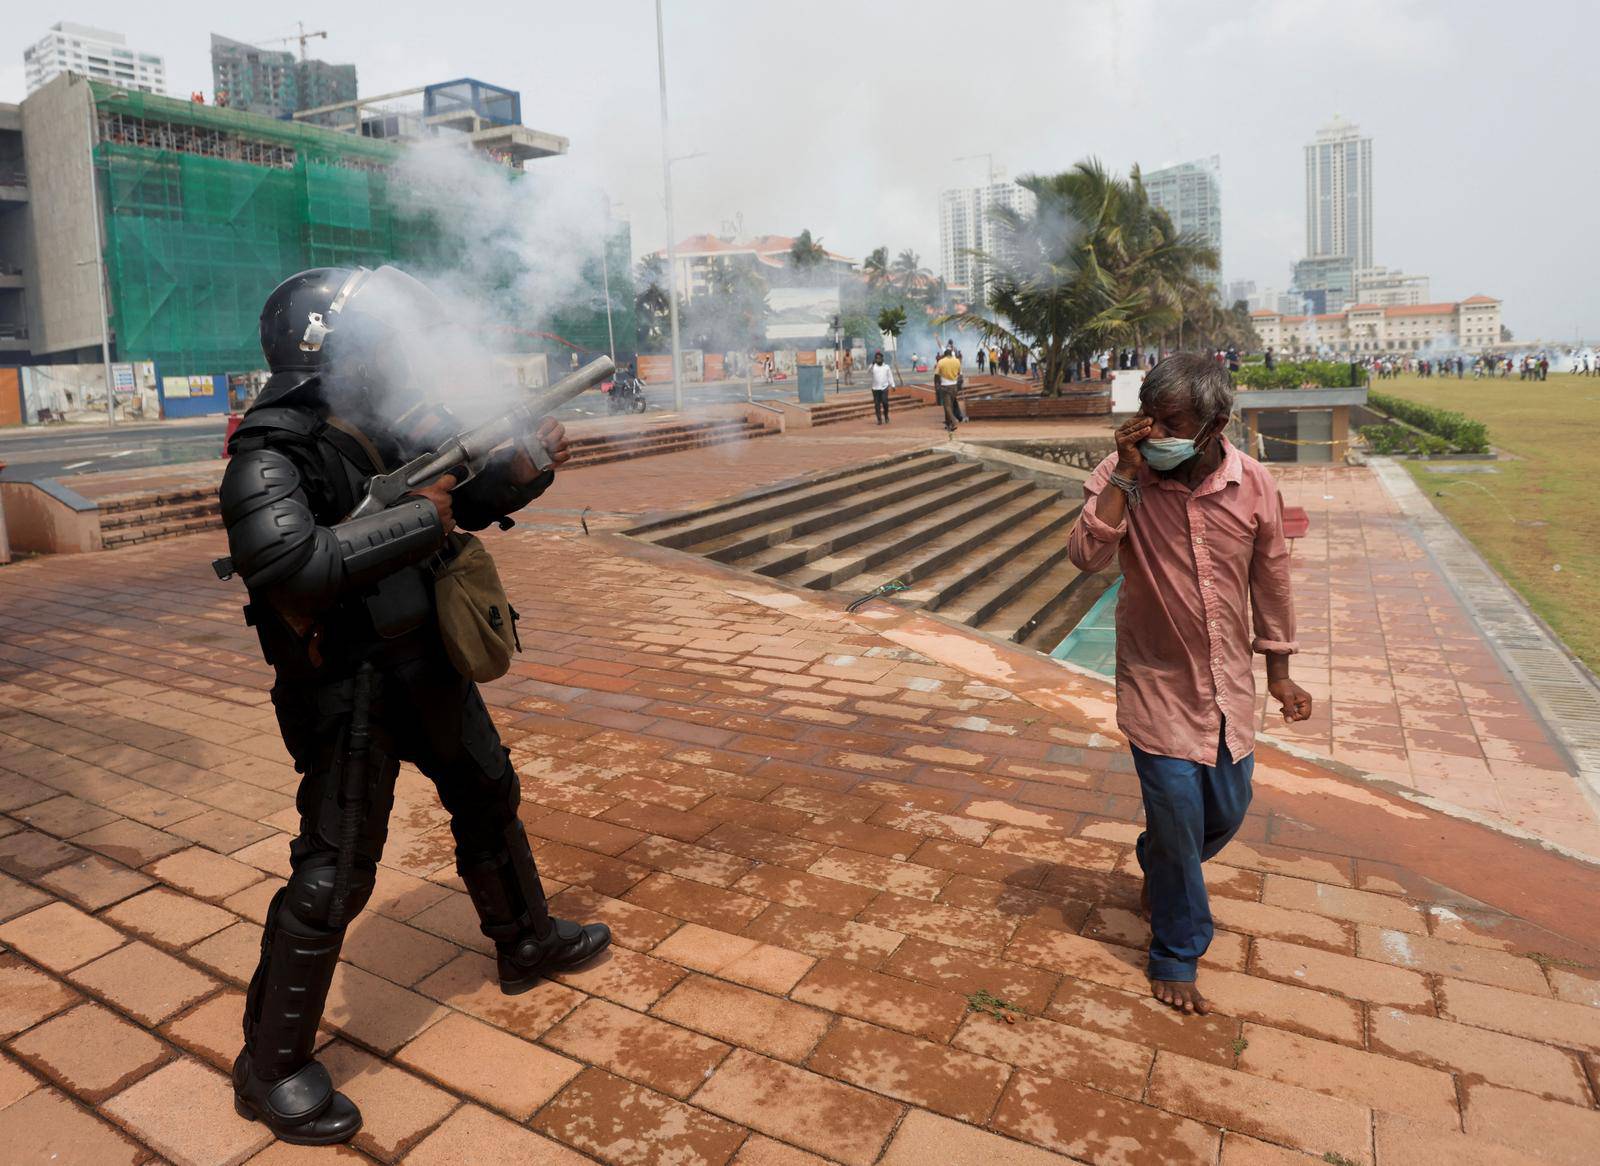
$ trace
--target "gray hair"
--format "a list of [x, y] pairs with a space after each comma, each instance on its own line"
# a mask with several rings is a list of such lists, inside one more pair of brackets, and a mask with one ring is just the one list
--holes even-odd
[[1214, 417], [1231, 415], [1235, 401], [1235, 388], [1229, 371], [1212, 357], [1195, 353], [1176, 353], [1162, 360], [1144, 377], [1139, 394], [1141, 409], [1148, 414], [1155, 407], [1174, 404], [1181, 400], [1202, 423], [1209, 423]]

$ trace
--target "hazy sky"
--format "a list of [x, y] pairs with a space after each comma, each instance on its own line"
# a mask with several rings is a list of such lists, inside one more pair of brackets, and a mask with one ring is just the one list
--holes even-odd
[[[1304, 245], [1304, 143], [1336, 112], [1373, 137], [1376, 262], [1431, 276], [1433, 299], [1495, 294], [1518, 337], [1600, 337], [1600, 140], [1595, 79], [1600, 70], [1600, 5], [1584, 0], [1211, 0], [1202, 4], [1143, 0], [995, 0], [982, 4], [905, 0], [664, 0], [673, 154], [706, 153], [675, 166], [678, 235], [713, 230], [741, 215], [746, 233], [794, 233], [807, 226], [832, 249], [859, 258], [876, 245], [915, 249], [937, 270], [939, 190], [982, 180], [988, 163], [953, 159], [986, 151], [1011, 175], [1060, 169], [1091, 154], [1120, 169], [1221, 155], [1225, 277], [1283, 288]], [[164, 53], [173, 95], [210, 88], [209, 31], [249, 41], [288, 35], [299, 16], [330, 36], [310, 43], [313, 55], [358, 65], [362, 93], [382, 92], [467, 75], [522, 90], [525, 123], [570, 137], [573, 158], [556, 166], [592, 173], [631, 218], [636, 252], [664, 244], [654, 9], [649, 0], [592, 0], [454, 9], [436, 0], [357, 4], [330, 0], [305, 8], [169, 0], [143, 7], [98, 0], [52, 1], [0, 26], [0, 101], [23, 97], [22, 50], [60, 19], [123, 31], [134, 49]]]

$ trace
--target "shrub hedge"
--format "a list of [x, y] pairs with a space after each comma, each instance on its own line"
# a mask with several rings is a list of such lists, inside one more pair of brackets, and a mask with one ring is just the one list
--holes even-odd
[[1427, 455], [1448, 453], [1451, 443], [1440, 437], [1391, 422], [1383, 424], [1363, 426], [1359, 431], [1374, 453], [1383, 455], [1396, 454], [1420, 454]]
[[[1379, 412], [1398, 419], [1443, 439], [1447, 446], [1463, 453], [1484, 453], [1490, 449], [1486, 425], [1459, 413], [1439, 409], [1383, 393], [1369, 392], [1368, 405]], [[1364, 436], [1368, 429], [1381, 428], [1370, 426], [1362, 430]]]
[[1357, 379], [1353, 379], [1349, 362], [1316, 360], [1300, 362], [1280, 362], [1271, 370], [1266, 369], [1264, 364], [1245, 364], [1234, 375], [1235, 383], [1242, 387], [1253, 389], [1297, 389], [1308, 382], [1319, 387], [1357, 387], [1365, 382], [1364, 370], [1356, 369]]

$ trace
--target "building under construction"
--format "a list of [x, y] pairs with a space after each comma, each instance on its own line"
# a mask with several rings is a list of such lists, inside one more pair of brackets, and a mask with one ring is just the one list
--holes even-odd
[[[103, 254], [111, 348], [116, 362], [155, 362], [158, 378], [252, 373], [262, 367], [256, 320], [267, 293], [288, 273], [315, 266], [396, 264], [417, 271], [448, 270], [456, 262], [437, 220], [453, 208], [436, 205], [426, 217], [401, 212], [392, 170], [410, 145], [354, 132], [119, 89], [70, 74], [55, 78], [16, 107], [0, 107], [0, 157], [20, 160], [3, 185], [17, 197], [0, 200], [0, 274], [14, 269], [15, 297], [0, 287], [0, 364], [98, 362], [104, 320], [96, 254]], [[623, 352], [632, 351], [634, 332], [631, 244], [626, 222], [611, 221], [604, 251], [587, 264], [585, 287], [556, 313], [549, 306], [496, 302], [509, 333], [504, 347], [521, 351], [607, 351], [612, 335]], [[210, 411], [196, 404], [162, 402], [164, 415]], [[539, 181], [532, 171], [511, 181]]]

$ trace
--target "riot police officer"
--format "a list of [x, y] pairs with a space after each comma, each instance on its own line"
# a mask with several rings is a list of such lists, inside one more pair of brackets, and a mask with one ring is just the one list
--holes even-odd
[[[441, 302], [423, 284], [393, 268], [319, 268], [294, 275], [271, 292], [260, 319], [261, 341], [272, 375], [234, 435], [220, 496], [233, 567], [249, 588], [247, 615], [276, 674], [272, 697], [286, 746], [302, 776], [296, 799], [302, 825], [291, 845], [292, 875], [269, 905], [259, 961], [247, 995], [243, 1048], [232, 1069], [237, 1110], [291, 1143], [328, 1144], [345, 1141], [360, 1128], [360, 1113], [311, 1053], [346, 926], [371, 894], [400, 762], [411, 761], [434, 783], [451, 821], [458, 872], [496, 952], [501, 989], [512, 994], [591, 959], [611, 941], [604, 923], [579, 924], [551, 917], [518, 814], [519, 781], [475, 685], [454, 668], [444, 651], [433, 606], [432, 577], [453, 526], [474, 530], [502, 523], [552, 484], [554, 470], [538, 473], [526, 454], [507, 449], [464, 485], [445, 478], [377, 514], [346, 521], [368, 479], [425, 450], [453, 423], [440, 399], [460, 346]], [[562, 427], [548, 419], [538, 434], [556, 465], [569, 456]]]

